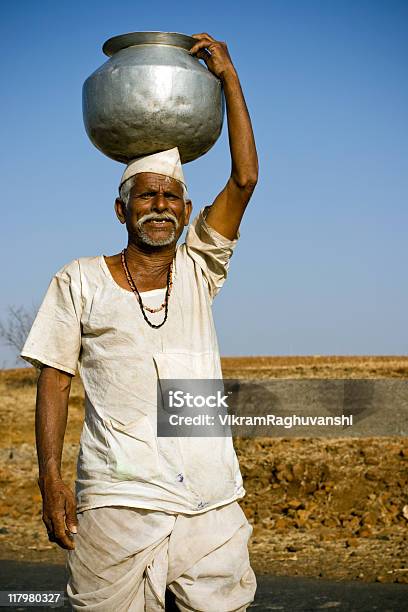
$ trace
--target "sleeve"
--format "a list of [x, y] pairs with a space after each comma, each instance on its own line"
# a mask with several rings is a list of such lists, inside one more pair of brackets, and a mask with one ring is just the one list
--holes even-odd
[[230, 260], [240, 235], [239, 230], [235, 239], [231, 240], [223, 236], [206, 223], [206, 217], [210, 207], [208, 206], [201, 209], [199, 213], [193, 221], [188, 229], [185, 241], [187, 254], [199, 265], [207, 282], [211, 299], [215, 297], [223, 285], [227, 276]]
[[45, 365], [51, 366], [69, 373], [75, 375], [81, 347], [81, 323], [82, 303], [79, 261], [76, 259], [59, 270], [53, 277], [49, 285], [20, 355], [25, 360], [40, 369]]

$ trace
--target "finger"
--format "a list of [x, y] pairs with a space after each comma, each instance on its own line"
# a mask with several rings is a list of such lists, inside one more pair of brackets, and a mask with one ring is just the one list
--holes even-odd
[[68, 533], [65, 528], [64, 516], [63, 513], [55, 513], [52, 518], [53, 518], [53, 530], [56, 543], [59, 544], [62, 548], [69, 549], [73, 549], [74, 545], [73, 540], [69, 537]]
[[189, 52], [191, 53], [189, 54], [193, 54], [197, 53], [198, 50], [205, 48], [210, 44], [210, 41], [200, 39], [200, 41], [194, 44], [191, 48]]
[[55, 541], [52, 522], [46, 515], [43, 515], [42, 519], [47, 531], [47, 535], [50, 542], [54, 542]]
[[49, 541], [54, 541], [59, 546], [64, 549], [67, 550], [72, 550], [75, 548], [75, 544], [73, 539], [69, 532], [67, 531], [65, 532], [59, 536], [55, 535], [54, 537], [55, 539]]
[[207, 33], [199, 33], [201, 34], [196, 34], [190, 35], [194, 38], [198, 38], [196, 39], [202, 38], [206, 38], [210, 40], [215, 42], [215, 40], [212, 36]]
[[212, 44], [211, 41], [205, 40], [200, 40], [200, 41], [193, 45], [194, 46], [190, 49], [189, 53], [193, 55], [197, 53], [198, 50], [202, 49], [207, 48]]
[[61, 548], [67, 550], [74, 550], [75, 548], [75, 544], [70, 532], [66, 531], [63, 537], [55, 537], [55, 539], [53, 540], [49, 540], [54, 542]]
[[200, 59], [204, 60], [206, 62], [211, 56], [211, 54], [204, 50], [205, 51], [199, 51], [196, 55], [197, 58]]
[[43, 514], [42, 519], [47, 531], [47, 532], [51, 532], [53, 529], [52, 521], [50, 519], [47, 515]]
[[77, 526], [78, 524], [76, 510], [76, 502], [71, 499], [67, 499], [65, 508], [66, 516], [65, 522], [68, 529], [71, 533], [77, 533]]

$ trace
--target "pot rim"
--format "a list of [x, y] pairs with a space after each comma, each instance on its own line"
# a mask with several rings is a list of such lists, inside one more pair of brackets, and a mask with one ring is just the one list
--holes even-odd
[[128, 33], [115, 36], [109, 39], [103, 44], [102, 49], [103, 53], [109, 57], [121, 50], [131, 46], [150, 44], [176, 46], [188, 50], [197, 42], [195, 38], [181, 33], [175, 32], [146, 31]]

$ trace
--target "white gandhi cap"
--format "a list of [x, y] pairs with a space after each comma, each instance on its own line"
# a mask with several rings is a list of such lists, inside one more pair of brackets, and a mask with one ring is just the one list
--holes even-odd
[[120, 186], [127, 180], [138, 173], [147, 172], [155, 173], [171, 177], [181, 182], [186, 189], [186, 185], [182, 168], [179, 151], [177, 147], [171, 149], [136, 159], [129, 162], [120, 180]]

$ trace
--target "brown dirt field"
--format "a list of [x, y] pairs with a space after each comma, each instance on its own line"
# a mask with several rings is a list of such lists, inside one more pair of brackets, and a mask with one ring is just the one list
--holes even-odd
[[[260, 574], [319, 576], [326, 578], [408, 583], [407, 553], [408, 499], [408, 442], [405, 437], [308, 439], [263, 438], [234, 440], [247, 493], [241, 504], [254, 529], [250, 549], [253, 567]], [[48, 540], [41, 519], [41, 497], [36, 483], [37, 471], [34, 431], [34, 418], [37, 372], [32, 368], [0, 371], [1, 410], [0, 415], [0, 558], [30, 561], [64, 563], [64, 552]], [[223, 374], [227, 378], [408, 378], [408, 357], [396, 356], [356, 357], [301, 356], [297, 357], [223, 357]], [[73, 380], [63, 460], [64, 479], [73, 486], [78, 443], [83, 419], [83, 387], [77, 375]]]

